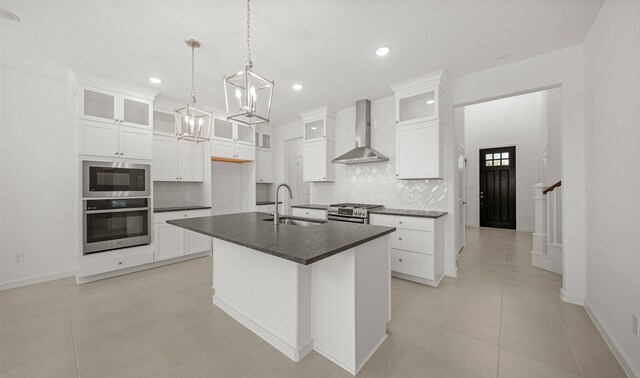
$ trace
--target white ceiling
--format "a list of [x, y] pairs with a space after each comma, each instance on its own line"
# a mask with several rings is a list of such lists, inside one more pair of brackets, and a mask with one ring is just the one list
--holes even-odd
[[[581, 43], [601, 6], [601, 1], [552, 0], [470, 1], [278, 1], [256, 0], [252, 2], [252, 52], [255, 72], [276, 81], [271, 124], [278, 125], [298, 119], [299, 112], [327, 104], [342, 108], [361, 98], [375, 99], [390, 95], [390, 84], [444, 68], [453, 76], [474, 72]], [[1, 20], [2, 65], [26, 70], [41, 71], [62, 75], [66, 67], [72, 67], [132, 85], [160, 91], [159, 97], [180, 102], [187, 101], [190, 91], [190, 50], [183, 42], [188, 36], [200, 40], [203, 45], [196, 53], [196, 86], [199, 102], [221, 111], [224, 107], [223, 76], [241, 70], [246, 59], [245, 42], [245, 4], [244, 0], [224, 1], [157, 0], [153, 1], [107, 1], [103, 0], [61, 1], [2, 1], [0, 6], [18, 15], [23, 20], [18, 23]], [[383, 59], [375, 55], [374, 50], [381, 45], [391, 46], [392, 52]], [[156, 86], [148, 82], [149, 75], [164, 79], [163, 85]], [[296, 81], [305, 85], [299, 94], [289, 87]], [[495, 58], [508, 53], [508, 58]]]

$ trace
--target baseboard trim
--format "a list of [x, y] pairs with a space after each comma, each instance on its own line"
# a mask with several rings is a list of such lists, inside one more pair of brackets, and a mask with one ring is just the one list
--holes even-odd
[[215, 295], [213, 297], [213, 303], [230, 316], [257, 335], [267, 342], [293, 361], [299, 361], [307, 355], [313, 348], [313, 340], [310, 340], [299, 348], [292, 346], [271, 332], [267, 330], [243, 314], [233, 308]]
[[387, 338], [389, 336], [385, 333], [384, 335], [374, 348], [373, 348], [359, 365], [355, 367], [355, 370], [347, 366], [341, 362], [332, 357], [331, 355], [316, 347], [313, 348], [317, 353], [323, 356], [354, 376], [356, 376], [373, 355], [380, 347]]
[[208, 251], [179, 256], [175, 258], [157, 261], [146, 264], [134, 266], [123, 269], [91, 275], [90, 276], [76, 277], [76, 281], [78, 284], [82, 284], [104, 279], [128, 274], [172, 264], [186, 261], [207, 256], [212, 253]]
[[584, 306], [584, 299], [585, 299], [583, 295], [577, 295], [568, 293], [563, 289], [561, 289], [561, 291], [560, 298], [565, 302], [578, 305]]
[[0, 291], [10, 289], [41, 283], [64, 278], [72, 277], [75, 275], [75, 271], [66, 271], [68, 272], [63, 272], [45, 275], [33, 277], [25, 279], [6, 282], [0, 283]]
[[554, 267], [553, 260], [550, 256], [546, 256], [540, 253], [535, 251], [531, 251], [532, 261], [532, 266], [549, 271], [558, 274], [562, 275], [563, 273], [561, 269], [557, 269]]
[[584, 307], [586, 311], [595, 325], [599, 332], [618, 361], [627, 375], [631, 378], [636, 378], [639, 376], [634, 373], [632, 368], [628, 361], [624, 356], [622, 352], [618, 349], [615, 343], [600, 321], [598, 317], [592, 308], [587, 300], [585, 298], [584, 303]]

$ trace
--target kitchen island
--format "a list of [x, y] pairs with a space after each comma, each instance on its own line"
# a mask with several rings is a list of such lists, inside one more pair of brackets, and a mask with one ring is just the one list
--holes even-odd
[[253, 212], [168, 221], [170, 224], [213, 237], [214, 256], [214, 304], [294, 361], [298, 361], [314, 349], [355, 376], [386, 338], [386, 325], [390, 318], [390, 289], [389, 236], [396, 228], [327, 221], [310, 220], [313, 224], [298, 225], [290, 224], [274, 225], [270, 214]]

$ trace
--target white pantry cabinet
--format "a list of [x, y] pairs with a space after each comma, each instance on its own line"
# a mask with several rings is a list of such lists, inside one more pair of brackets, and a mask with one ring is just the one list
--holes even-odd
[[211, 210], [190, 210], [188, 211], [178, 211], [154, 213], [154, 230], [155, 250], [154, 261], [158, 261], [178, 257], [187, 254], [191, 254], [211, 251], [211, 238], [205, 235], [183, 229], [166, 223], [167, 220], [184, 219], [211, 215]]
[[254, 127], [235, 122], [219, 119], [214, 119], [213, 122], [212, 138], [217, 140], [234, 142], [254, 146], [255, 140]]
[[176, 136], [172, 136], [155, 134], [153, 138], [153, 142], [154, 181], [204, 182], [204, 144], [182, 140], [178, 140]]
[[256, 157], [255, 136], [253, 127], [233, 122], [217, 119], [213, 119], [213, 126], [211, 144], [211, 156], [213, 160], [231, 161], [242, 162], [254, 161]]
[[84, 120], [79, 120], [79, 155], [86, 155], [149, 160], [153, 158], [152, 153], [152, 131], [144, 129], [114, 124]]
[[390, 235], [390, 256], [392, 275], [397, 277], [432, 286], [437, 286], [444, 275], [444, 218], [430, 218], [377, 214], [370, 214], [370, 224], [397, 228], [395, 232]]
[[152, 124], [153, 101], [148, 99], [89, 86], [80, 86], [78, 89], [79, 111], [78, 118], [135, 127], [151, 128]]
[[318, 140], [311, 142], [305, 142], [303, 146], [304, 156], [303, 181], [320, 182], [329, 182], [334, 181], [335, 175], [335, 169], [334, 164], [330, 162], [334, 158], [335, 152], [335, 143], [325, 140]]
[[327, 218], [327, 214], [326, 210], [314, 209], [304, 208], [292, 207], [292, 215], [294, 216], [310, 218], [326, 220]]
[[268, 150], [257, 149], [255, 150], [256, 172], [256, 183], [273, 183], [273, 165], [272, 152]]
[[441, 138], [440, 125], [438, 120], [408, 124], [396, 127], [396, 177], [403, 179], [416, 179], [441, 178], [443, 173], [440, 147], [441, 145]]
[[256, 151], [255, 147], [234, 142], [215, 140], [211, 140], [211, 154], [212, 160], [232, 161], [243, 162], [254, 161], [256, 156]]

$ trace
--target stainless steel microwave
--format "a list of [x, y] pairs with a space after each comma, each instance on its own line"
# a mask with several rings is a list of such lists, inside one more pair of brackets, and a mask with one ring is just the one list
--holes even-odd
[[150, 165], [118, 162], [105, 162], [83, 161], [82, 177], [83, 185], [83, 197], [88, 198], [111, 197], [141, 197], [150, 196]]

